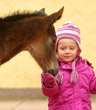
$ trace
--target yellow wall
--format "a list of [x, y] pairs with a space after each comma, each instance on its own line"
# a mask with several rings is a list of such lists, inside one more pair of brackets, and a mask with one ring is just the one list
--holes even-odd
[[[32, 11], [37, 10], [44, 8], [46, 8], [46, 10], [45, 10], [47, 14], [50, 14], [54, 12], [59, 10], [63, 5], [65, 8], [63, 15], [61, 19], [55, 23], [55, 27], [56, 29], [61, 25], [67, 21], [70, 21], [74, 23], [80, 27], [81, 31], [82, 41], [81, 40], [82, 48], [82, 54], [83, 58], [88, 58], [91, 63], [92, 61], [95, 70], [96, 72], [96, 0], [0, 0], [0, 16], [3, 17], [12, 13], [15, 11], [20, 10], [20, 11], [24, 10], [28, 10]], [[40, 74], [42, 71], [33, 58], [31, 58], [30, 54], [27, 52], [22, 52], [8, 62], [0, 67], [0, 88], [24, 88], [39, 87], [41, 86], [40, 81]]]

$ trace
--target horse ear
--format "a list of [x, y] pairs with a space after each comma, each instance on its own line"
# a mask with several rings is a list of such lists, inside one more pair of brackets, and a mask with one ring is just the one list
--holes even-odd
[[52, 24], [61, 18], [62, 14], [64, 10], [64, 5], [59, 11], [52, 14], [48, 16], [47, 21], [48, 19], [49, 24]]
[[42, 8], [39, 12], [43, 14], [45, 14], [45, 8]]

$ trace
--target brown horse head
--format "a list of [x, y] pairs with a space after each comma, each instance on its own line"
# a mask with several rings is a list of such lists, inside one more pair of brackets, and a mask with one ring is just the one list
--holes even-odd
[[63, 6], [63, 8], [59, 10], [59, 11], [48, 16], [47, 14], [46, 16], [44, 9], [40, 10], [39, 12], [31, 13], [24, 13], [22, 14], [18, 13], [14, 15], [5, 17], [6, 18], [0, 18], [0, 64], [2, 64], [6, 62], [20, 52], [24, 50], [28, 50], [32, 56], [33, 56], [44, 72], [48, 72], [54, 75], [56, 75], [58, 72], [58, 66], [56, 56], [55, 47], [56, 37], [55, 30], [53, 25], [57, 20], [61, 18], [64, 8]]
[[[41, 22], [40, 23], [42, 24], [39, 24], [38, 29], [36, 29], [37, 31], [36, 36], [32, 43], [33, 44], [30, 44], [29, 52], [31, 53], [31, 54], [36, 60], [42, 69], [43, 69], [44, 73], [48, 72], [54, 75], [56, 75], [58, 72], [58, 65], [56, 57], [55, 45], [56, 41], [56, 37], [55, 30], [53, 25], [57, 20], [61, 18], [63, 12], [64, 6], [63, 8], [59, 10], [59, 11], [48, 16], [42, 17], [41, 18]], [[37, 19], [37, 22], [40, 21], [40, 18], [38, 21]]]

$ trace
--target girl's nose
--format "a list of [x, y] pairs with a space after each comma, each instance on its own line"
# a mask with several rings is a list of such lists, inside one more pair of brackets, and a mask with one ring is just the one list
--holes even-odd
[[69, 49], [66, 49], [66, 53], [69, 53], [70, 52]]

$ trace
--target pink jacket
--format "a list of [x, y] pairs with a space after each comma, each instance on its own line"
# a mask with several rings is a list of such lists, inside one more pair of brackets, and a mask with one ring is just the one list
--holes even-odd
[[63, 74], [63, 80], [62, 84], [58, 85], [56, 81], [54, 82], [56, 83], [53, 88], [49, 88], [45, 86], [43, 82], [43, 77], [41, 81], [42, 83], [42, 90], [43, 94], [49, 97], [48, 102], [48, 107], [49, 109], [47, 110], [92, 110], [91, 104], [90, 93], [95, 94], [96, 94], [96, 79], [92, 66], [91, 68], [91, 64], [88, 61], [81, 58], [78, 61], [77, 59], [76, 65], [76, 69], [78, 73], [78, 75], [79, 77], [77, 82], [75, 83], [71, 83], [70, 81], [70, 77], [72, 70], [72, 68], [70, 64], [66, 64], [61, 61], [58, 61], [59, 65], [60, 72]]

